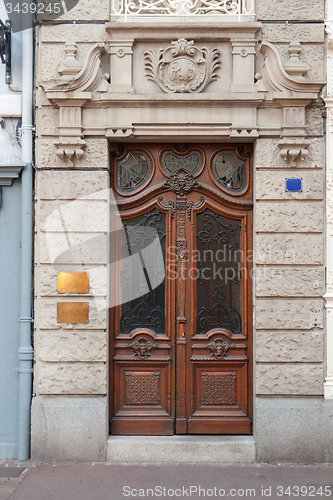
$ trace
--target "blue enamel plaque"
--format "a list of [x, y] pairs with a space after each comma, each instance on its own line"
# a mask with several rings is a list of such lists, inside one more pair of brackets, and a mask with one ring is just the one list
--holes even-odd
[[286, 179], [286, 191], [293, 192], [298, 192], [302, 191], [302, 179], [298, 178], [288, 178], [290, 179]]

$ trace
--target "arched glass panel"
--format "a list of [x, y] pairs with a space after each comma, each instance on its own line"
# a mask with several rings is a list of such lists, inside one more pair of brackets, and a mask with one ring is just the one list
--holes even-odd
[[235, 152], [226, 150], [227, 151], [219, 151], [213, 158], [211, 168], [213, 180], [224, 190], [235, 194], [244, 190], [246, 182], [246, 161], [240, 159], [236, 156]]
[[117, 168], [117, 190], [122, 194], [131, 194], [142, 188], [150, 180], [152, 169], [151, 161], [147, 154], [141, 151], [129, 151], [123, 160], [118, 161]]

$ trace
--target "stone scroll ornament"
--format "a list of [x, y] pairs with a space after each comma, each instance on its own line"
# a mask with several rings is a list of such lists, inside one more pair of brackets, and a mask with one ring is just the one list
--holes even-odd
[[212, 49], [204, 48], [200, 49], [194, 45], [194, 41], [189, 41], [183, 38], [176, 41], [171, 41], [172, 45], [164, 49], [160, 49], [157, 51], [150, 49], [145, 52], [145, 60], [146, 78], [156, 83], [164, 92], [173, 93], [181, 93], [200, 92], [211, 82], [220, 77], [216, 72], [221, 65], [220, 52], [217, 48]]

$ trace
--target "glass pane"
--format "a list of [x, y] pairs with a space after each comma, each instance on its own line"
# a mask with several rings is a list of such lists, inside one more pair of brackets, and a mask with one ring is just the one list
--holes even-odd
[[128, 153], [124, 159], [118, 162], [118, 171], [117, 169], [118, 177], [117, 186], [119, 191], [125, 194], [133, 193], [145, 184], [145, 182], [149, 180], [152, 168], [150, 159], [145, 153], [138, 151], [132, 151]]
[[237, 221], [222, 216], [208, 209], [207, 209], [197, 216], [197, 232], [196, 236], [197, 246], [196, 258], [197, 262], [197, 334], [203, 334], [214, 328], [224, 328], [235, 334], [241, 332], [242, 325], [241, 320], [241, 307], [242, 303], [241, 296], [241, 265], [242, 261], [241, 240], [241, 224]]
[[245, 161], [238, 159], [234, 151], [219, 151], [214, 157], [212, 163], [212, 175], [215, 181], [224, 189], [231, 192], [241, 191], [245, 186], [245, 171], [246, 165]]
[[166, 238], [166, 216], [154, 209], [145, 214], [129, 220], [123, 220], [122, 243], [122, 259], [121, 278], [122, 300], [120, 324], [120, 331], [127, 334], [137, 328], [148, 328], [159, 334], [165, 334], [165, 260]]

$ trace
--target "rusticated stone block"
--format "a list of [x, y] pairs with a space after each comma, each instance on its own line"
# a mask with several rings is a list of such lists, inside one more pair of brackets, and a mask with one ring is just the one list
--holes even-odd
[[323, 114], [325, 110], [323, 105], [322, 107], [310, 107], [306, 108], [305, 112], [306, 124], [306, 132], [307, 136], [323, 136], [324, 130], [324, 123]]
[[[256, 200], [263, 200], [297, 199], [322, 200], [323, 198], [324, 178], [324, 174], [323, 170], [310, 171], [290, 170], [279, 170], [273, 171], [261, 170], [256, 172]], [[302, 191], [298, 192], [286, 192], [286, 178], [302, 178]]]
[[39, 39], [41, 43], [46, 42], [57, 42], [64, 43], [70, 40], [74, 40], [78, 43], [82, 42], [97, 43], [104, 39], [105, 33], [105, 28], [103, 24], [91, 24], [86, 23], [82, 24], [63, 24], [51, 25], [44, 24], [39, 27]]
[[60, 201], [56, 200], [39, 202], [39, 227], [40, 231], [51, 232], [108, 232], [108, 224], [109, 206], [106, 200], [92, 200], [78, 199], [71, 201]]
[[97, 199], [108, 200], [109, 174], [105, 171], [85, 171], [84, 175], [78, 171], [53, 171], [41, 171], [37, 173], [37, 198], [45, 200], [61, 199], [68, 200], [73, 200], [78, 198], [83, 199], [88, 197], [90, 200]]
[[324, 378], [323, 369], [323, 365], [308, 364], [303, 363], [299, 364], [256, 365], [256, 391], [257, 395], [296, 395], [300, 396], [311, 395], [322, 395]]
[[[62, 266], [62, 272], [87, 272], [89, 279], [89, 292], [85, 294], [81, 294], [78, 296], [95, 296], [104, 297], [107, 295], [108, 273], [108, 266], [90, 267], [92, 266], [81, 267], [73, 265]], [[58, 294], [57, 289], [57, 274], [58, 270], [51, 266], [44, 265], [36, 268], [36, 287], [37, 295], [44, 296], [67, 296], [67, 294]], [[73, 296], [72, 292], [69, 296]]]
[[305, 3], [304, 0], [295, 0], [291, 2], [288, 0], [256, 0], [256, 12], [258, 21], [273, 20], [310, 20], [308, 21], [317, 20], [324, 20], [324, 0], [307, 0]]
[[[256, 141], [254, 165], [258, 168], [276, 168], [289, 169], [289, 163], [282, 158], [280, 154], [281, 150], [278, 146], [278, 139], [260, 139]], [[323, 138], [312, 138], [311, 143], [307, 149], [308, 153], [304, 160], [298, 160], [296, 170], [295, 168], [295, 173], [297, 172], [297, 168], [303, 169], [304, 168], [323, 168], [325, 164], [325, 144]]]
[[270, 329], [304, 329], [308, 330], [316, 327], [323, 328], [323, 301], [318, 299], [299, 299], [295, 300], [279, 299], [257, 299], [255, 307], [255, 324], [257, 329], [265, 330]]
[[57, 322], [57, 301], [70, 301], [69, 297], [65, 297], [64, 299], [60, 298], [58, 300], [53, 298], [48, 299], [44, 298], [38, 298], [35, 300], [36, 316], [36, 326], [41, 329], [56, 330], [62, 329], [65, 330], [103, 330], [107, 328], [107, 315], [108, 309], [106, 309], [106, 301], [104, 301], [104, 307], [102, 310], [102, 301], [99, 301], [97, 308], [93, 299], [91, 300], [75, 297], [70, 300], [76, 302], [81, 300], [89, 303], [89, 319], [88, 323], [80, 324], [65, 324]]
[[57, 270], [64, 270], [59, 268], [62, 264], [66, 265], [71, 264], [77, 264], [84, 266], [91, 264], [108, 264], [108, 244], [107, 235], [103, 233], [49, 233], [42, 232], [37, 235], [36, 244], [36, 261], [40, 263], [58, 263]]
[[59, 109], [51, 107], [45, 107], [36, 109], [37, 127], [37, 131], [38, 137], [45, 136], [54, 136], [58, 135], [59, 115]]
[[[70, 164], [71, 168], [75, 168], [80, 169], [85, 167], [94, 168], [103, 168], [108, 169], [109, 165], [108, 152], [108, 143], [106, 139], [95, 138], [93, 139], [85, 139], [86, 146], [83, 151], [83, 157], [78, 160], [74, 159], [74, 165]], [[56, 153], [56, 148], [54, 144], [54, 139], [43, 139], [36, 139], [36, 157], [39, 158], [39, 167], [46, 168], [61, 167], [68, 168], [69, 164], [68, 160], [59, 158]]]
[[57, 21], [71, 20], [80, 21], [108, 21], [109, 17], [109, 0], [100, 0], [97, 2], [91, 2], [91, 0], [81, 0], [77, 3], [73, 0], [72, 1], [73, 8], [71, 8], [71, 0], [67, 0], [66, 4], [68, 12], [62, 16], [57, 19]]
[[281, 24], [267, 24], [263, 23], [261, 31], [263, 40], [265, 40], [271, 43], [285, 43], [289, 45], [291, 40], [296, 40], [300, 43], [307, 42], [311, 42], [324, 43], [325, 37], [324, 24], [312, 24], [308, 23], [296, 24]]
[[255, 246], [255, 259], [257, 264], [291, 264], [295, 265], [300, 264], [305, 264], [318, 265], [323, 264], [323, 234], [261, 234], [254, 234]]
[[91, 331], [40, 331], [38, 334], [38, 346], [39, 360], [47, 362], [107, 362], [107, 332]]
[[37, 375], [38, 379], [37, 386], [38, 394], [52, 395], [50, 394], [59, 395], [63, 394], [74, 395], [104, 395], [107, 391], [107, 366], [103, 363], [86, 364], [82, 363], [39, 363], [38, 371]]
[[275, 331], [257, 331], [256, 334], [255, 346], [256, 362], [306, 362], [311, 363], [315, 362], [319, 363], [324, 361], [324, 346], [323, 331]]
[[286, 268], [266, 267], [256, 267], [255, 276], [255, 284], [256, 296], [262, 297], [266, 296], [279, 297], [311, 297], [322, 296], [324, 292], [324, 268]]
[[308, 232], [323, 232], [323, 219], [324, 215], [322, 202], [293, 202], [289, 201], [283, 202], [267, 202], [263, 201], [257, 203], [255, 207], [255, 230], [258, 232], [297, 232], [301, 233]]
[[37, 58], [36, 69], [36, 80], [39, 82], [47, 82], [51, 80], [56, 80], [60, 78], [60, 75], [57, 70], [61, 62], [64, 58], [65, 54], [64, 49], [64, 44], [43, 44], [43, 50], [40, 51], [40, 57], [39, 62]]

